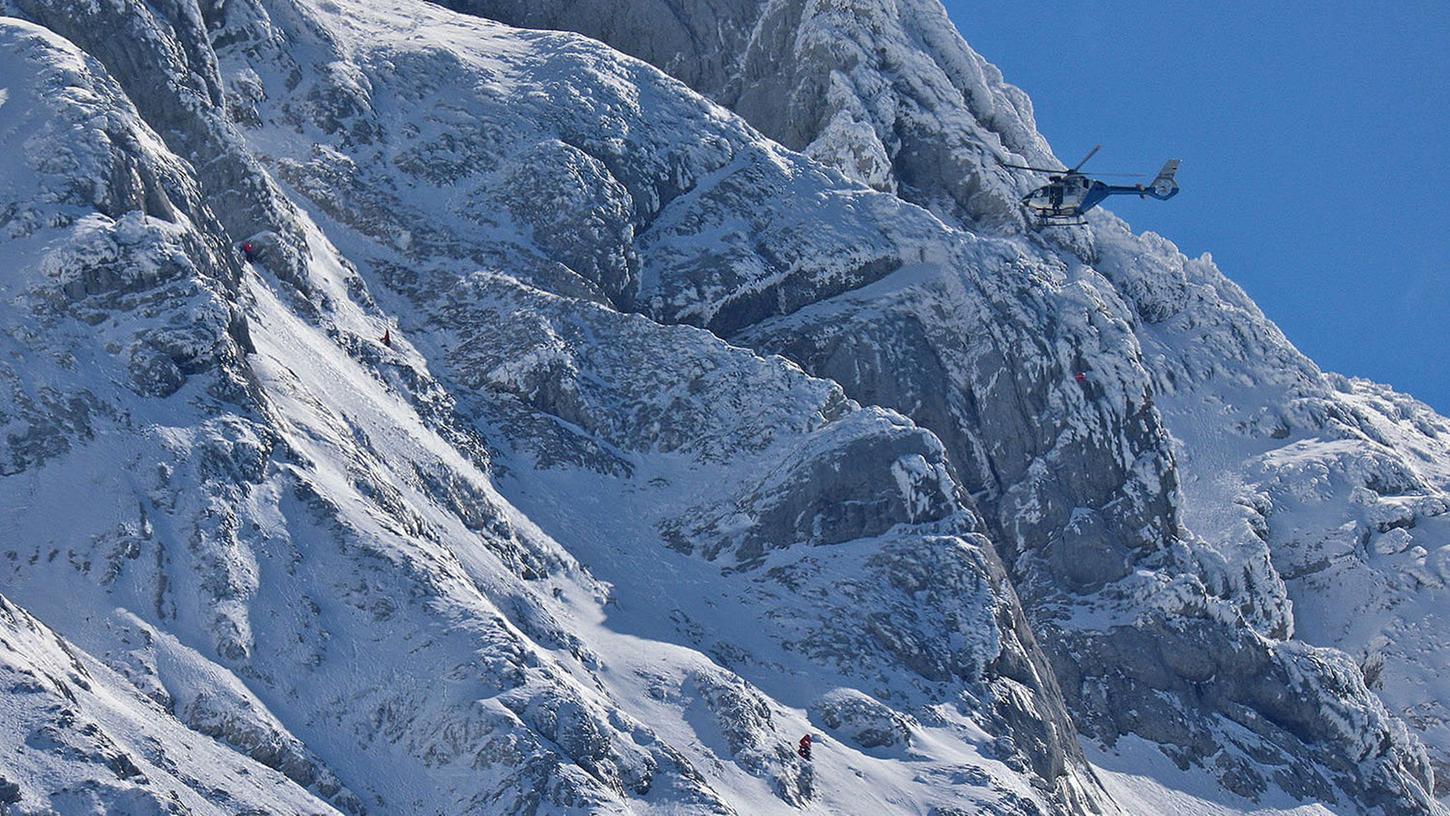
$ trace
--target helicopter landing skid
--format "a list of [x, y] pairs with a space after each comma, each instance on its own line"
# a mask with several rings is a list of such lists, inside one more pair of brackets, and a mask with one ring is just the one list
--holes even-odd
[[1033, 229], [1040, 230], [1048, 227], [1071, 226], [1086, 226], [1088, 222], [1085, 218], [1081, 218], [1072, 220], [1061, 220], [1045, 218], [1039, 218], [1032, 223]]

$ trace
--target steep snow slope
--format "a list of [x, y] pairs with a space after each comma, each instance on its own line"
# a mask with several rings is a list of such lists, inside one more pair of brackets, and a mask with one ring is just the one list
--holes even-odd
[[[1186, 519], [1218, 551], [1212, 556], [1226, 565], [1272, 561], [1271, 576], [1283, 578], [1273, 593], [1293, 600], [1263, 622], [1311, 643], [1344, 648], [1360, 665], [1370, 686], [1425, 740], [1437, 770], [1450, 768], [1450, 734], [1447, 723], [1443, 622], [1446, 614], [1447, 509], [1450, 505], [1450, 447], [1445, 440], [1449, 422], [1415, 400], [1373, 383], [1323, 373], [1295, 351], [1238, 288], [1224, 278], [1208, 258], [1185, 260], [1162, 239], [1132, 240], [1117, 219], [1105, 219], [1098, 233], [1104, 271], [1135, 297], [1146, 354], [1154, 366], [1164, 417], [1180, 443], [1179, 460], [1184, 472]], [[1445, 776], [1437, 772], [1437, 794], [1444, 795]]]
[[[1136, 537], [1122, 506], [1143, 515], [1142, 499], [1104, 500], [1122, 471], [1102, 473], [1102, 487], [1091, 489], [1101, 455], [1084, 455], [1082, 471], [1067, 464], [1069, 502], [1048, 524], [1022, 530], [1023, 507], [1040, 520], [1040, 501], [1004, 501], [984, 490], [988, 506], [996, 505], [1002, 537], [1045, 555], [1047, 579], [1033, 560], [1010, 559], [1034, 618], [1052, 644], [1084, 638], [1057, 653], [1057, 667], [1081, 725], [1102, 740], [1127, 730], [1152, 737], [1182, 761], [1207, 760], [1225, 745], [1239, 745], [1238, 758], [1213, 760], [1223, 784], [1252, 795], [1261, 778], [1263, 720], [1244, 722], [1244, 705], [1291, 732], [1286, 761], [1297, 739], [1322, 733], [1304, 698], [1350, 696], [1377, 710], [1358, 685], [1354, 670], [1332, 655], [1273, 644], [1294, 630], [1288, 591], [1279, 571], [1291, 544], [1276, 548], [1245, 524], [1224, 523], [1221, 510], [1234, 496], [1175, 490], [1179, 467], [1151, 438], [1160, 420], [1180, 437], [1175, 449], [1194, 462], [1219, 435], [1223, 414], [1184, 414], [1152, 406], [1181, 369], [1223, 370], [1255, 356], [1256, 367], [1230, 375], [1265, 386], [1257, 391], [1216, 386], [1212, 398], [1243, 405], [1244, 412], [1272, 411], [1274, 385], [1302, 377], [1324, 396], [1321, 413], [1345, 412], [1319, 374], [1246, 304], [1207, 262], [1188, 262], [1161, 239], [1131, 237], [1115, 219], [1104, 217], [1090, 230], [1065, 231], [1029, 246], [1061, 259], [1087, 295], [1087, 323], [1114, 328], [1114, 334], [1068, 343], [1072, 355], [1038, 382], [1059, 392], [1073, 370], [1088, 371], [1087, 407], [1142, 406], [1148, 432], [1133, 439], [1131, 423], [1113, 417], [1080, 430], [1095, 446], [1121, 450], [1149, 467], [1174, 501], [1145, 511], [1177, 540], [1170, 560], [1149, 565], [1163, 585], [1125, 574], [1120, 545]], [[837, 3], [619, 0], [582, 10], [577, 4], [463, 0], [456, 7], [524, 24], [574, 28], [648, 59], [743, 114], [766, 133], [867, 183], [928, 207], [951, 225], [1015, 233], [1016, 208], [1000, 206], [1017, 192], [992, 164], [991, 153], [1044, 156], [1026, 100], [956, 37], [936, 2]], [[962, 356], [938, 351], [966, 333], [948, 317], [962, 313], [962, 302], [914, 292], [899, 296], [878, 287], [750, 329], [734, 339], [784, 353], [814, 373], [835, 378], [857, 399], [894, 406], [941, 434], [959, 464], [986, 459], [987, 485], [1020, 478], [1008, 465], [1005, 480], [992, 471], [1006, 458], [954, 443], [993, 400], [990, 393], [943, 420], [941, 407], [986, 377], [940, 377], [935, 362]], [[1264, 672], [1297, 676], [1307, 660], [1325, 683], [1324, 691], [1273, 702], [1285, 675], [1258, 689], [1240, 679]], [[1168, 336], [1143, 328], [1180, 312], [1188, 324], [1211, 324], [1220, 330], [1204, 339], [1191, 331]], [[1220, 459], [1186, 471], [1195, 480], [1233, 479], [1233, 460]], [[1206, 623], [1186, 641], [1178, 630], [1207, 604], [1227, 627]], [[1193, 656], [1255, 653], [1274, 656], [1245, 665]], [[935, 329], [952, 340], [927, 341], [933, 354], [900, 339]], [[1249, 726], [1254, 735], [1239, 739], [1212, 722], [1219, 718]], [[1056, 328], [1084, 320], [1065, 310], [1040, 321]], [[1142, 701], [1174, 698], [1168, 708], [1144, 713]], [[1048, 473], [1063, 468], [1059, 455], [1036, 460]], [[1331, 796], [1317, 781], [1297, 789], [1312, 796]], [[1341, 639], [1314, 637], [1310, 642], [1346, 645]], [[1347, 608], [1332, 592], [1321, 603]], [[1155, 610], [1173, 610], [1169, 619], [1154, 621]], [[1239, 348], [1247, 341], [1258, 345], [1251, 356]], [[986, 438], [1023, 437], [994, 430]], [[901, 382], [924, 370], [923, 383]], [[1007, 413], [1032, 415], [1018, 403]], [[1354, 725], [1341, 735], [1357, 742]], [[1324, 495], [1330, 505], [1349, 495]], [[842, 307], [861, 316], [842, 320]], [[893, 322], [909, 330], [882, 331]]]
[[[354, 305], [330, 314], [326, 326], [305, 324], [227, 251], [187, 169], [142, 122], [98, 64], [25, 24], [7, 20], [7, 97], [5, 129], [55, 147], [6, 156], [7, 358], [5, 591], [107, 667], [57, 664], [72, 649], [16, 611], [14, 627], [40, 633], [7, 643], [17, 749], [21, 812], [76, 811], [90, 803], [114, 813], [178, 807], [221, 812], [318, 812], [380, 809], [455, 812], [551, 801], [590, 811], [625, 810], [620, 798], [648, 790], [674, 807], [725, 808], [684, 760], [578, 682], [500, 612], [548, 621], [521, 575], [576, 571], [569, 559], [490, 494], [481, 448], [465, 432], [444, 443], [447, 421], [423, 422], [397, 392], [447, 403], [419, 370], [397, 365], [398, 389], [339, 352], [345, 327], [365, 320]], [[320, 241], [308, 266], [312, 284], [342, 294], [345, 274]], [[36, 707], [43, 693], [72, 701], [46, 712]], [[253, 348], [247, 327], [266, 330]]]
[[[219, 815], [239, 812], [338, 813], [277, 770], [223, 747], [207, 736], [187, 729], [169, 716], [163, 706], [100, 661], [80, 653], [31, 616], [0, 597], [0, 679], [6, 691], [1, 718], [7, 748], [0, 804], [20, 804], [21, 812], [45, 803], [55, 812], [153, 814], [182, 812]], [[129, 644], [142, 651], [148, 645], [139, 640]]]
[[[403, 277], [388, 297], [417, 328], [419, 346], [371, 343], [382, 322], [366, 279], [388, 276], [387, 251], [333, 222], [324, 225], [369, 253], [363, 277], [274, 188], [203, 97], [143, 103], [170, 141], [158, 138], [94, 61], [82, 77], [63, 76], [49, 92], [22, 94], [22, 115], [69, 117], [81, 125], [61, 162], [34, 152], [9, 157], [10, 345], [5, 491], [7, 592], [162, 707], [170, 756], [201, 739], [212, 754], [240, 751], [291, 779], [264, 811], [325, 810], [302, 786], [346, 812], [575, 811], [768, 812], [806, 805], [834, 813], [873, 801], [883, 810], [952, 804], [998, 812], [1112, 807], [1082, 766], [1050, 678], [999, 565], [933, 437], [887, 411], [860, 408], [779, 358], [760, 358], [696, 329], [665, 327], [450, 259], [450, 285], [433, 291], [427, 274]], [[249, 166], [270, 229], [254, 236], [259, 262], [244, 268], [226, 250], [227, 232], [202, 203], [208, 186], [171, 152], [181, 144]], [[278, 5], [289, 55], [328, 45], [319, 19], [384, 42], [400, 19], [362, 6], [316, 18], [307, 7]], [[644, 76], [697, 116], [721, 122], [763, 164], [808, 170], [652, 73]], [[87, 46], [106, 36], [111, 7], [31, 5]], [[21, 812], [71, 808], [67, 787], [84, 769], [60, 777], [25, 771]], [[837, 761], [813, 775], [789, 750], [806, 729], [824, 729]], [[602, 284], [540, 260], [533, 276], [598, 300]], [[6, 73], [6, 85], [80, 56], [61, 44]], [[78, 761], [60, 737], [40, 742], [38, 726], [16, 721], [42, 762]], [[116, 60], [111, 67], [137, 88], [162, 66]], [[549, 536], [554, 531], [616, 583], [600, 584]], [[236, 781], [204, 793], [218, 808], [252, 795]], [[263, 129], [263, 157], [292, 172], [272, 150], [302, 141]], [[427, 372], [435, 360], [469, 402], [460, 406]], [[476, 426], [506, 452], [497, 477]], [[538, 525], [493, 489], [495, 477], [529, 507]], [[85, 511], [61, 511], [80, 483], [90, 491]], [[146, 28], [166, 54], [179, 26]], [[55, 141], [60, 130], [20, 120], [13, 127]], [[441, 29], [413, 54], [429, 59], [446, 40]], [[217, 772], [181, 763], [179, 775], [206, 780]], [[505, 244], [503, 257], [528, 271], [527, 255]], [[20, 660], [43, 661], [42, 645], [24, 644]], [[749, 571], [711, 563], [725, 549]], [[530, 55], [516, 32], [498, 42]], [[134, 7], [121, 19], [144, 20], [155, 8]], [[826, 560], [809, 544], [834, 545]]]
[[[911, 561], [909, 547], [889, 562], [875, 557], [796, 587], [815, 565], [763, 568], [762, 551], [794, 542], [840, 544], [867, 537], [891, 553], [899, 549], [877, 538], [903, 522], [929, 523], [946, 535], [966, 522], [934, 441], [924, 448], [839, 429], [830, 441], [760, 450], [771, 438], [801, 422], [766, 410], [770, 390], [737, 376], [710, 375], [716, 364], [679, 357], [677, 336], [632, 317], [627, 340], [611, 341], [622, 318], [584, 303], [534, 295], [516, 306], [496, 299], [511, 286], [532, 287], [469, 271], [481, 258], [567, 296], [670, 301], [669, 295], [634, 296], [648, 273], [637, 268], [634, 220], [665, 221], [711, 211], [698, 179], [718, 180], [722, 192], [746, 177], [775, 185], [782, 195], [816, 208], [853, 206], [860, 195], [774, 148], [653, 72], [572, 38], [508, 31], [408, 7], [419, 40], [454, 50], [433, 54], [390, 38], [391, 9], [374, 6], [318, 15], [320, 63], [349, 66], [350, 88], [367, 88], [354, 117], [333, 123], [308, 114], [337, 91], [325, 80], [287, 88], [287, 65], [294, 55], [257, 40], [225, 51], [259, 81], [250, 89], [261, 128], [251, 137], [267, 159], [330, 220], [350, 227], [335, 233], [362, 272], [402, 299], [393, 306], [404, 332], [461, 387], [466, 410], [478, 412], [526, 460], [507, 477], [527, 487], [537, 466], [581, 465], [628, 482], [585, 482], [604, 495], [637, 494], [626, 540], [718, 556], [724, 549], [782, 587], [750, 606], [794, 605], [785, 592], [798, 590], [811, 599], [801, 612], [821, 623], [781, 631], [782, 643], [814, 660], [763, 659], [772, 647], [737, 632], [715, 643], [718, 613], [685, 627], [675, 598], [640, 611], [641, 619], [672, 622], [661, 634], [729, 655], [763, 655], [744, 677], [805, 708], [832, 688], [831, 662], [842, 662], [915, 718], [960, 681], [987, 682], [985, 705], [1015, 737], [993, 749], [1008, 756], [1022, 751], [1034, 772], [1070, 803], [1088, 796], [1068, 761], [1077, 756], [1050, 682], [1012, 607], [900, 581], [881, 580], [890, 591], [879, 599], [852, 597], [858, 626], [842, 628], [841, 594], [891, 564]], [[606, 529], [619, 522], [578, 501], [533, 509], [529, 515], [547, 530]], [[924, 576], [975, 575], [1004, 592], [1005, 579], [980, 540], [971, 565], [948, 566], [966, 554], [950, 547]], [[618, 212], [621, 223], [556, 229], [556, 210], [539, 202], [575, 202], [583, 195], [591, 218]], [[765, 288], [737, 279], [697, 284], [734, 298]], [[855, 269], [842, 261], [837, 288], [877, 272], [878, 263]], [[545, 320], [552, 310], [595, 309], [588, 322]], [[493, 87], [553, 87], [549, 97], [498, 94]], [[458, 121], [474, 132], [508, 134], [490, 143], [459, 139]], [[933, 636], [944, 620], [962, 632], [960, 643]], [[714, 467], [689, 479], [678, 472], [695, 458]], [[809, 412], [832, 418], [843, 401], [838, 395]], [[863, 206], [901, 210], [899, 203], [868, 197]], [[424, 161], [446, 145], [456, 162]], [[272, 22], [289, 19], [284, 5], [266, 10]], [[676, 391], [681, 372], [695, 372], [687, 391]], [[657, 465], [642, 457], [657, 449], [671, 460]], [[781, 685], [781, 672], [797, 677], [793, 694]], [[619, 346], [637, 350], [624, 358], [603, 353]], [[793, 741], [787, 731], [768, 751], [775, 752]], [[859, 472], [847, 478], [831, 475], [844, 464]], [[606, 84], [607, 70], [630, 80]], [[781, 470], [763, 481], [751, 471]], [[921, 697], [905, 690], [926, 680]], [[647, 597], [669, 579], [655, 577]]]
[[[1044, 145], [1032, 130], [1028, 103], [952, 33], [937, 3], [726, 3], [722, 1], [621, 1], [582, 8], [565, 3], [511, 4], [507, 1], [467, 0], [458, 7], [530, 25], [569, 26], [649, 59], [744, 114], [765, 132], [870, 184], [927, 206], [949, 221], [975, 229], [991, 224], [1012, 232], [1016, 209], [997, 206], [1013, 192], [986, 156], [998, 147], [1034, 158]], [[1203, 501], [1184, 537], [1189, 546], [1169, 573], [1184, 572], [1236, 608], [1248, 624], [1278, 639], [1292, 631], [1288, 597], [1264, 543], [1217, 522], [1212, 501]], [[856, 398], [896, 405], [950, 441], [953, 431], [972, 422], [933, 420], [928, 388], [903, 388], [894, 380], [879, 388], [880, 372], [859, 377], [863, 347], [856, 330], [841, 327], [832, 308], [823, 340], [774, 345], [756, 329], [743, 338], [787, 354], [818, 374], [832, 375]], [[1185, 276], [1183, 258], [1153, 251], [1153, 240], [1123, 242], [1122, 255], [1137, 255], [1138, 275], [1115, 275], [1111, 259], [1102, 262], [1123, 300], [1142, 302], [1144, 292], [1199, 280], [1213, 287], [1218, 273]], [[1052, 595], [1065, 583], [1090, 586], [1119, 570], [1114, 552], [1097, 541], [1061, 560], [1084, 573], [1042, 583], [1020, 580], [1019, 587], [1047, 586]], [[1203, 733], [1166, 733], [1160, 728], [1178, 718], [1168, 713], [1139, 722], [1100, 723], [1089, 729], [1108, 739], [1119, 730], [1148, 730], [1186, 757], [1203, 754]], [[1077, 231], [1053, 240], [1089, 265], [1099, 261], [1091, 233]], [[1104, 387], [1117, 390], [1104, 351], [1089, 346], [1073, 368], [1092, 367]], [[1183, 678], [1189, 710], [1203, 705], [1192, 692], [1203, 669], [1180, 665], [1166, 670]], [[1183, 346], [1171, 358], [1230, 356], [1233, 350]], [[1099, 523], [1074, 513], [1063, 538], [1076, 538]], [[1298, 356], [1280, 339], [1275, 356], [1291, 371]], [[1075, 649], [1057, 669], [1075, 675], [1084, 653]], [[890, 369], [919, 364], [919, 355], [897, 354]], [[1239, 687], [1228, 694], [1236, 705], [1260, 692]], [[864, 333], [873, 333], [884, 314], [875, 303]], [[1082, 700], [1085, 719], [1103, 707], [1101, 698]], [[1135, 330], [1139, 318], [1128, 308], [1114, 313]], [[1100, 438], [1122, 438], [1122, 431], [1088, 430]], [[1133, 604], [1160, 605], [1132, 589]], [[1011, 506], [1005, 529], [1013, 529], [1020, 517]], [[1259, 371], [1266, 383], [1283, 376], [1275, 371]], [[1170, 479], [1178, 472], [1153, 453]], [[790, 324], [789, 333], [800, 333], [803, 318]], [[884, 344], [872, 341], [863, 345], [873, 353]], [[742, 25], [718, 25], [718, 20], [738, 20]], [[1149, 639], [1173, 640], [1158, 632]]]
[[[1365, 686], [1365, 676], [1439, 746], [1437, 637], [1412, 617], [1444, 608], [1434, 554], [1445, 488], [1444, 419], [1371, 385], [1324, 379], [1213, 267], [1107, 217], [1049, 242], [1021, 235], [1014, 188], [991, 154], [1047, 155], [1025, 99], [959, 40], [936, 2], [675, 2], [471, 4], [532, 25], [578, 24], [728, 104], [796, 155], [647, 66], [579, 37], [511, 29], [416, 2], [5, 0], [75, 45], [7, 19], [5, 31], [49, 44], [4, 68], [0, 129], [41, 135], [6, 165], [7, 414], [0, 505], [17, 523], [4, 536], [3, 592], [27, 632], [6, 666], [55, 668], [68, 648], [110, 697], [45, 725], [13, 712], [3, 724], [34, 747], [17, 776], [27, 813], [85, 797], [178, 796], [190, 806], [292, 812], [1094, 812], [1180, 806], [1218, 812], [1437, 812], [1424, 751]], [[806, 730], [827, 735], [815, 764], [800, 763], [790, 746]], [[1390, 611], [1370, 617], [1342, 600], [1346, 575], [1361, 599]], [[129, 766], [94, 784], [110, 756], [142, 756]], [[248, 238], [258, 262], [241, 265], [227, 245]], [[1085, 731], [1098, 776], [1077, 747]]]
[[[6, 520], [3, 627], [7, 753], [3, 772], [20, 785], [21, 809], [165, 811], [178, 807], [215, 814], [260, 807], [301, 814], [332, 811], [302, 787], [330, 795], [345, 794], [294, 739], [289, 742], [245, 694], [223, 715], [208, 703], [241, 689], [205, 683], [208, 662], [112, 603], [95, 606], [84, 603], [87, 586], [108, 586], [161, 617], [179, 601], [162, 582], [141, 591], [124, 574], [165, 568], [165, 555], [146, 544], [166, 532], [152, 504], [132, 484], [169, 478], [172, 465], [156, 457], [177, 423], [211, 426], [220, 449], [230, 438], [244, 443], [245, 430], [211, 409], [250, 399], [239, 356], [247, 337], [229, 304], [239, 270], [210, 238], [213, 224], [184, 168], [142, 123], [100, 66], [48, 31], [8, 19], [0, 28], [0, 82], [6, 89], [0, 129], [18, 149], [0, 159], [4, 196], [4, 384], [3, 513]], [[74, 633], [96, 633], [92, 644], [111, 653], [85, 655], [11, 602], [27, 598], [32, 575], [56, 569], [40, 595]], [[205, 564], [214, 595], [223, 595], [234, 577], [221, 542], [197, 536], [189, 556]], [[190, 731], [162, 711], [176, 705], [201, 733]], [[202, 734], [231, 737], [246, 748], [234, 754]], [[229, 611], [217, 606], [212, 624], [225, 630]], [[156, 682], [163, 664], [172, 687]], [[150, 443], [132, 438], [143, 427]], [[127, 498], [110, 502], [118, 486]]]

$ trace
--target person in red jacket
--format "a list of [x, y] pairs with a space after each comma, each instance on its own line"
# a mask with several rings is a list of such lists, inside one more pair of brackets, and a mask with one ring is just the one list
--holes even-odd
[[803, 760], [810, 761], [811, 757], [812, 735], [806, 734], [800, 740], [798, 746], [797, 753]]

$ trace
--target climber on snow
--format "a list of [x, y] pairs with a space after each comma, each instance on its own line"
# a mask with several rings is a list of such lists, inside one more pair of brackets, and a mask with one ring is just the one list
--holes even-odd
[[380, 338], [380, 342], [386, 347], [391, 348], [392, 344], [390, 332], [390, 327], [385, 329], [384, 335]]
[[811, 761], [811, 751], [813, 738], [810, 734], [806, 734], [800, 740], [798, 744], [797, 752], [801, 759], [807, 761]]
[[246, 241], [241, 244], [241, 250], [245, 260], [250, 263], [255, 259], [255, 249], [254, 244], [250, 241]]

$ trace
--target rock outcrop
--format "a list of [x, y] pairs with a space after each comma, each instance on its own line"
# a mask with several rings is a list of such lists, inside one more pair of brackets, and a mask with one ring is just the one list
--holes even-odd
[[[0, 157], [2, 511], [17, 521], [0, 538], [0, 726], [28, 748], [0, 785], [16, 813], [95, 808], [213, 812], [785, 813], [812, 806], [835, 812], [1119, 813], [1084, 751], [1139, 739], [1245, 802], [1288, 798], [1348, 812], [1439, 812], [1433, 772], [1449, 755], [1431, 631], [1411, 614], [1438, 614], [1450, 463], [1444, 419], [1387, 389], [1320, 373], [1212, 265], [1106, 215], [1052, 238], [1025, 232], [997, 155], [1046, 160], [1027, 99], [959, 38], [936, 0], [610, 0], [596, 3], [457, 0], [454, 12], [421, 0], [5, 1], [0, 28], [0, 133], [29, 133], [23, 149]], [[827, 737], [816, 762], [802, 763], [792, 746], [807, 731]], [[1344, 578], [1375, 590], [1358, 608], [1342, 604]], [[1398, 611], [1366, 622], [1370, 603]]]

